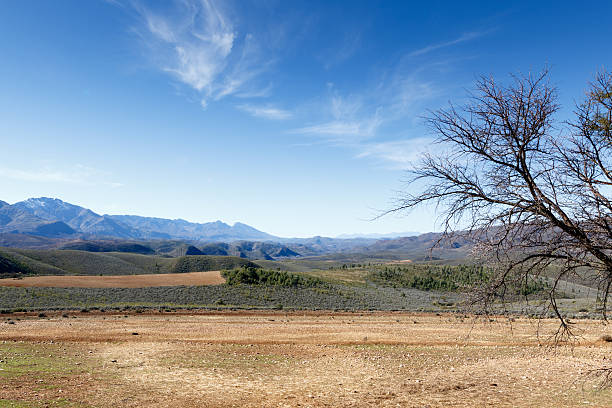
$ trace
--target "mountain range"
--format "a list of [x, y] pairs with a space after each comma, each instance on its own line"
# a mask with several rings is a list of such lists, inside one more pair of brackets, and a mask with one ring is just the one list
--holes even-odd
[[131, 215], [100, 215], [89, 209], [53, 198], [40, 197], [28, 199], [11, 205], [0, 200], [0, 247], [77, 250], [91, 252], [123, 252], [174, 257], [190, 255], [215, 255], [268, 260], [299, 257], [328, 256], [335, 254], [357, 254], [374, 258], [382, 256], [391, 259], [417, 259], [430, 256], [429, 249], [437, 245], [443, 252], [445, 258], [463, 257], [470, 246], [470, 242], [464, 238], [457, 238], [449, 242], [437, 244], [441, 234], [432, 233], [415, 236], [411, 233], [383, 236], [346, 235], [342, 238], [315, 237], [307, 238], [284, 238], [273, 236], [242, 223], [230, 225], [220, 221], [205, 223], [194, 223], [179, 219], [175, 220]]
[[230, 225], [219, 221], [204, 223], [194, 223], [179, 219], [174, 220], [130, 215], [100, 215], [88, 209], [53, 198], [40, 197], [28, 199], [11, 205], [0, 200], [0, 233], [27, 234], [46, 237], [116, 238], [138, 240], [169, 239], [205, 241], [230, 242], [236, 240], [267, 240], [277, 238], [240, 222]]

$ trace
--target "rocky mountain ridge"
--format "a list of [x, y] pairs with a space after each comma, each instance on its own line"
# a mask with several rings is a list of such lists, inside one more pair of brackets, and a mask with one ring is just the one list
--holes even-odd
[[28, 199], [11, 205], [2, 201], [0, 205], [0, 233], [10, 233], [29, 234], [47, 237], [57, 237], [78, 236], [84, 238], [114, 238], [139, 240], [162, 239], [179, 239], [201, 241], [263, 240], [277, 238], [273, 236], [242, 223], [231, 225], [218, 221], [206, 223], [193, 223], [180, 219], [172, 220], [168, 219], [127, 215], [100, 215], [88, 209], [53, 198], [42, 197]]

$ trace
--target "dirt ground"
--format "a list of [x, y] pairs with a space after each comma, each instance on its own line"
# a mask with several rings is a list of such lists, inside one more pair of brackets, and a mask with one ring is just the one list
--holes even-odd
[[42, 276], [28, 277], [16, 279], [0, 279], [0, 286], [23, 287], [70, 287], [93, 288], [131, 288], [165, 286], [193, 285], [215, 285], [224, 283], [225, 279], [221, 275], [220, 271], [209, 271], [205, 272], [178, 273], [166, 274], [123, 275], [101, 276], [70, 276], [66, 275], [56, 276]]
[[390, 313], [274, 312], [205, 312], [199, 313], [158, 313], [126, 315], [115, 313], [82, 314], [4, 315], [0, 327], [0, 406], [15, 407], [397, 407], [466, 407], [483, 406], [532, 407], [612, 407], [612, 391], [599, 389], [597, 380], [586, 375], [589, 370], [612, 365], [612, 343], [602, 340], [612, 330], [598, 321], [575, 321], [581, 337], [572, 345], [550, 348], [547, 343], [557, 326], [555, 321], [499, 318], [482, 320], [452, 315]]

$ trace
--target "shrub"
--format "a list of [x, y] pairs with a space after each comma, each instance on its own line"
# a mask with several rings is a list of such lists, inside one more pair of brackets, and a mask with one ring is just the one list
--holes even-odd
[[264, 285], [290, 287], [311, 287], [328, 286], [325, 282], [317, 278], [292, 274], [284, 271], [268, 270], [250, 266], [243, 267], [223, 272], [223, 275], [226, 279], [226, 283], [229, 285], [246, 284], [251, 285]]
[[221, 256], [193, 255], [185, 256], [177, 259], [176, 264], [172, 269], [172, 272], [179, 273], [201, 271], [207, 271], [225, 269], [240, 267], [251, 267], [255, 268], [259, 267], [258, 265], [245, 259], [235, 257]]

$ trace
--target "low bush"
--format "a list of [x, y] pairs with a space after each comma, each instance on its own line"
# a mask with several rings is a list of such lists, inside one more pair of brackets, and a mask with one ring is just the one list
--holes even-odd
[[315, 287], [328, 286], [325, 282], [317, 278], [292, 274], [284, 271], [270, 270], [249, 266], [242, 266], [244, 267], [226, 271], [222, 273], [228, 285], [236, 285], [240, 284], [255, 285], [284, 286], [282, 287]]

